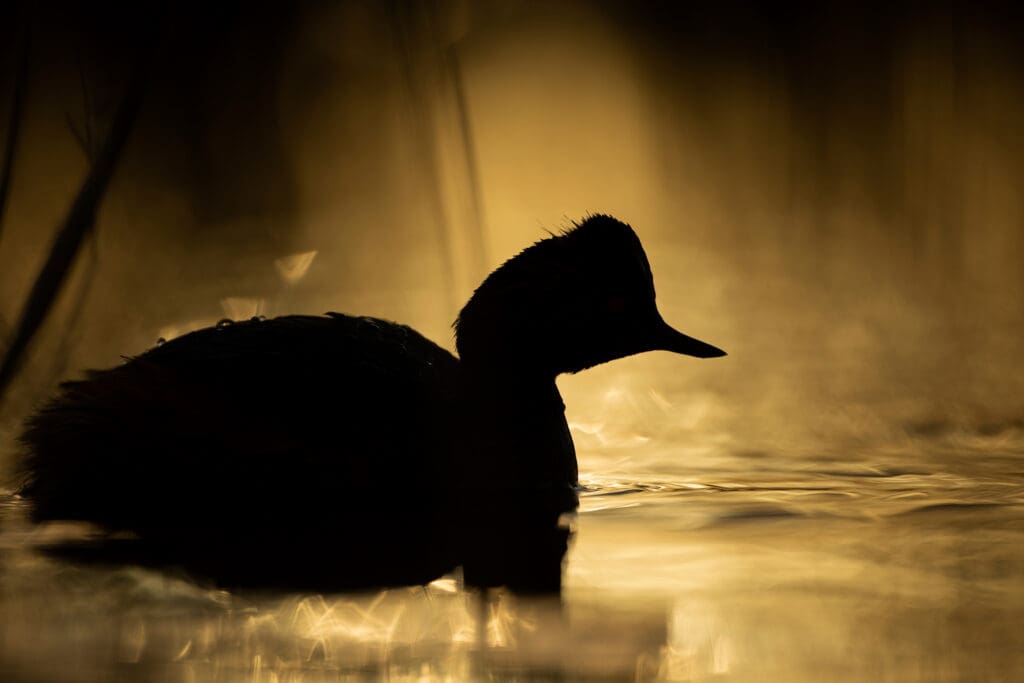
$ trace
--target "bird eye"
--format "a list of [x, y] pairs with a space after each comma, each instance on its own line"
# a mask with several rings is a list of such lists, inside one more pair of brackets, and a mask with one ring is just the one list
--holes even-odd
[[627, 303], [626, 297], [621, 295], [616, 295], [609, 298], [607, 302], [607, 308], [610, 313], [621, 313], [625, 311]]

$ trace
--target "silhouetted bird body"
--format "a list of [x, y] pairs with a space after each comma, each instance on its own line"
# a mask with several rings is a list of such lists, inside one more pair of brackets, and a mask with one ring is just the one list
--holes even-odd
[[459, 359], [410, 328], [386, 321], [334, 314], [236, 322], [196, 331], [151, 349], [120, 366], [63, 384], [61, 394], [30, 419], [22, 438], [26, 446], [24, 495], [31, 500], [34, 520], [84, 520], [121, 534], [60, 550], [72, 558], [178, 567], [227, 587], [259, 587], [330, 591], [426, 583], [460, 565], [469, 586], [505, 585], [523, 592], [558, 592], [568, 533], [558, 519], [576, 508], [577, 462], [555, 377], [613, 359], [657, 348], [706, 357], [724, 353], [672, 330], [657, 314], [649, 265], [634, 231], [610, 217], [593, 216], [564, 234], [540, 241], [503, 265], [479, 287], [455, 324]]

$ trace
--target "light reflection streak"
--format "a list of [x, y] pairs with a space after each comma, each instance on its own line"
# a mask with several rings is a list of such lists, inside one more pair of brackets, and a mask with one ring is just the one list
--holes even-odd
[[179, 324], [171, 324], [160, 327], [158, 331], [156, 343], [161, 343], [164, 341], [169, 341], [190, 332], [215, 325], [218, 320], [211, 318], [202, 318], [190, 320]]
[[266, 300], [262, 298], [244, 297], [227, 297], [220, 300], [221, 306], [227, 318], [234, 320], [246, 320], [263, 315], [266, 309]]
[[293, 285], [303, 279], [308, 271], [318, 253], [317, 250], [313, 250], [280, 257], [274, 261], [274, 265], [283, 282], [289, 285]]

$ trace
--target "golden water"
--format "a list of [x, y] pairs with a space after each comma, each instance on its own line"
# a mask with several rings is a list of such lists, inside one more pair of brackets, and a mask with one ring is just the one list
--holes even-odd
[[955, 681], [1012, 681], [1024, 668], [1024, 473], [1018, 464], [1024, 433], [1011, 429], [995, 434], [950, 433], [919, 436], [843, 459], [742, 452], [710, 446], [671, 467], [653, 457], [638, 464], [625, 446], [612, 443], [584, 455], [582, 507], [567, 567], [565, 605], [531, 604], [496, 595], [485, 608], [451, 576], [429, 586], [361, 596], [231, 595], [176, 577], [133, 569], [97, 570], [59, 565], [31, 551], [41, 532], [23, 523], [19, 501], [5, 498], [0, 551], [0, 679], [7, 681], [293, 681], [378, 680]]

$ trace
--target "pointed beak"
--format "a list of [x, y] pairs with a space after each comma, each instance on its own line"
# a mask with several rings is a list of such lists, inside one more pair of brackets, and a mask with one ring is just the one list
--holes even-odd
[[719, 348], [679, 332], [661, 319], [655, 337], [656, 341], [653, 349], [664, 350], [700, 358], [712, 358], [726, 356], [726, 352]]

